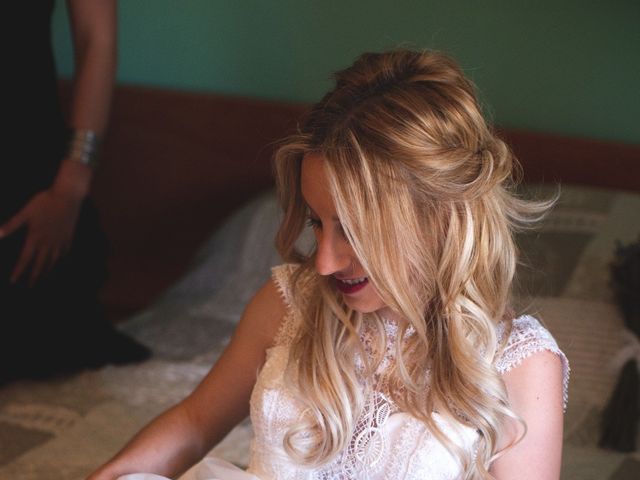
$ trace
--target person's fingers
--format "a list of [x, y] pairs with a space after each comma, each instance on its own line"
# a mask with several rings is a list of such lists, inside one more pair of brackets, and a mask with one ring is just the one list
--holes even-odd
[[11, 275], [11, 282], [14, 283], [20, 278], [24, 271], [31, 262], [35, 252], [35, 242], [32, 236], [28, 235], [18, 260]]
[[68, 248], [64, 246], [61, 247], [59, 246], [54, 249], [50, 251], [48, 256], [47, 261], [43, 269], [42, 274], [45, 274], [51, 271], [66, 253]]
[[23, 225], [26, 223], [27, 218], [22, 209], [8, 221], [4, 224], [0, 226], [0, 239], [5, 237], [13, 233]]
[[46, 246], [41, 245], [37, 252], [35, 252], [35, 259], [32, 266], [30, 278], [29, 282], [29, 286], [32, 287], [40, 276], [43, 271], [45, 267], [49, 262], [50, 253]]

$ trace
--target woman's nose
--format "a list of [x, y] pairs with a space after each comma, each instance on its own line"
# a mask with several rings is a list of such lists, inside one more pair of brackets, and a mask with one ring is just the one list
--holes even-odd
[[321, 275], [330, 275], [348, 268], [350, 262], [348, 252], [346, 252], [344, 246], [340, 244], [340, 239], [332, 238], [333, 236], [322, 233], [317, 236], [317, 248], [315, 262], [316, 271]]

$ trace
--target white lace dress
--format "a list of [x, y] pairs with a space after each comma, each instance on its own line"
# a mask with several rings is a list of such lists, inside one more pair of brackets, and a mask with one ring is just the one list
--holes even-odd
[[[330, 464], [320, 469], [309, 469], [299, 466], [289, 458], [283, 447], [284, 436], [290, 426], [299, 420], [303, 410], [295, 399], [285, 375], [289, 347], [300, 321], [290, 286], [292, 273], [296, 267], [291, 264], [273, 268], [273, 277], [287, 306], [287, 313], [272, 347], [267, 351], [265, 364], [259, 375], [251, 397], [251, 417], [254, 433], [248, 471], [244, 472], [217, 459], [207, 457], [181, 480], [347, 480], [408, 479], [450, 480], [459, 478], [461, 468], [445, 447], [432, 435], [423, 422], [399, 410], [391, 399], [382, 390], [371, 393], [349, 447]], [[514, 320], [512, 330], [505, 349], [494, 364], [500, 373], [505, 373], [536, 352], [548, 350], [560, 355], [563, 364], [565, 405], [569, 371], [568, 361], [549, 332], [532, 316], [522, 316]], [[474, 429], [461, 425], [449, 425], [434, 412], [433, 417], [445, 434], [460, 446], [471, 448], [478, 435]], [[384, 371], [393, 359], [392, 344], [398, 328], [389, 321], [385, 326], [389, 346], [379, 371]], [[504, 334], [500, 325], [498, 335]]]

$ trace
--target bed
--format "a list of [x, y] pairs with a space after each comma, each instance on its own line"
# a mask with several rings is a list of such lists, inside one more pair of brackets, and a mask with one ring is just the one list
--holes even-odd
[[[117, 90], [102, 164], [92, 192], [112, 247], [109, 263], [110, 277], [101, 294], [104, 305], [118, 327], [154, 348], [155, 356], [143, 364], [108, 368], [41, 382], [22, 381], [0, 389], [0, 478], [31, 480], [77, 480], [115, 452], [148, 420], [183, 397], [196, 385], [223, 348], [247, 300], [279, 260], [272, 243], [279, 217], [272, 188], [269, 160], [278, 139], [293, 131], [305, 105], [120, 85]], [[516, 297], [517, 307], [539, 316], [554, 334], [571, 361], [572, 372], [566, 421], [562, 479], [622, 480], [636, 478], [640, 462], [638, 451], [624, 454], [596, 447], [602, 410], [612, 390], [616, 375], [609, 367], [611, 359], [624, 344], [623, 322], [610, 289], [608, 268], [616, 242], [630, 243], [640, 235], [640, 147], [521, 131], [501, 131], [524, 165], [524, 194], [544, 195], [553, 192], [561, 181], [562, 200], [539, 231], [522, 234], [519, 240], [528, 268], [522, 269]], [[240, 465], [245, 465], [251, 431], [250, 422], [244, 421], [216, 448], [219, 455]]]

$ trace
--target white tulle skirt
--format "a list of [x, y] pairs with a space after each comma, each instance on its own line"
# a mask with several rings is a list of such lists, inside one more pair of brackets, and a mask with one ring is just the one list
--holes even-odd
[[[206, 457], [198, 463], [178, 479], [180, 480], [262, 480], [257, 477], [224, 460], [213, 457]], [[156, 474], [144, 473], [135, 473], [121, 476], [116, 480], [171, 480]]]

